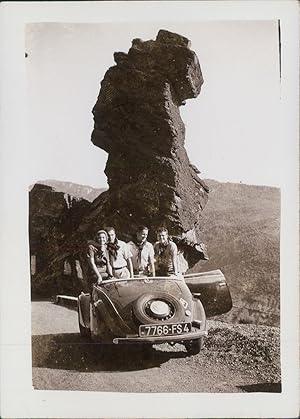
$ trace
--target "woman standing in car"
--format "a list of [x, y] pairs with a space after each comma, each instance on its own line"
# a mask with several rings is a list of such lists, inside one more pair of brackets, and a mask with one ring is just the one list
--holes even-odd
[[90, 267], [92, 271], [92, 275], [99, 285], [103, 280], [108, 279], [113, 276], [112, 268], [110, 263], [108, 250], [107, 248], [108, 236], [105, 230], [99, 230], [96, 234], [95, 240], [88, 241], [88, 251], [87, 255]]

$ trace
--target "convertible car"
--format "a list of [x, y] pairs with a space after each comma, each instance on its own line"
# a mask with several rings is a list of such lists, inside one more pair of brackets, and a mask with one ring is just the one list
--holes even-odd
[[231, 309], [232, 303], [229, 289], [224, 276], [220, 270], [209, 272], [190, 274], [179, 277], [140, 277], [128, 279], [111, 279], [103, 282], [99, 285], [93, 285], [91, 294], [81, 293], [78, 298], [78, 316], [80, 333], [84, 337], [99, 343], [112, 343], [117, 344], [132, 343], [151, 344], [167, 342], [171, 344], [182, 343], [189, 354], [197, 354], [201, 350], [203, 339], [207, 334], [206, 318], [225, 313]]
[[115, 344], [138, 343], [142, 344], [169, 343], [173, 345], [177, 343], [182, 343], [189, 354], [197, 354], [201, 350], [203, 339], [207, 334], [206, 318], [228, 312], [233, 307], [229, 289], [224, 276], [220, 270], [170, 277], [139, 277], [128, 279], [111, 279], [103, 282], [99, 285], [93, 285], [91, 294], [87, 293], [81, 293], [78, 298], [78, 315], [80, 332], [82, 336], [99, 343], [111, 343]]

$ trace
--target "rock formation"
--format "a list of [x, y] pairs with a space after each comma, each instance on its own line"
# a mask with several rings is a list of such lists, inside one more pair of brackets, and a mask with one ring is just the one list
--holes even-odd
[[187, 255], [192, 263], [204, 257], [197, 243], [201, 243], [200, 226], [201, 212], [207, 200], [208, 188], [198, 176], [199, 171], [190, 163], [184, 146], [185, 138], [185, 126], [180, 116], [179, 107], [184, 104], [186, 99], [198, 96], [203, 82], [201, 71], [197, 56], [190, 48], [190, 42], [187, 38], [161, 29], [155, 40], [145, 41], [134, 39], [128, 54], [118, 52], [114, 54], [116, 65], [108, 70], [102, 82], [97, 102], [93, 110], [95, 124], [91, 141], [109, 154], [105, 170], [108, 179], [109, 189], [105, 195], [100, 195], [92, 205], [96, 208], [84, 223], [82, 230], [99, 225], [99, 219], [107, 225], [114, 225], [120, 237], [128, 240], [138, 225], [143, 224], [150, 226], [150, 238], [155, 241], [155, 230], [161, 226], [166, 226], [179, 243], [188, 242]]
[[80, 270], [78, 252], [74, 251], [70, 251], [70, 246], [68, 242], [73, 232], [77, 230], [79, 224], [84, 214], [91, 204], [83, 199], [76, 198], [68, 193], [55, 191], [52, 187], [42, 184], [36, 183], [29, 193], [29, 232], [31, 263], [32, 288], [33, 294], [44, 295], [48, 295], [52, 293], [70, 291], [77, 287], [82, 288], [78, 282], [83, 276]]
[[[186, 99], [198, 97], [203, 80], [197, 56], [190, 48], [190, 41], [183, 36], [160, 29], [155, 40], [143, 41], [139, 39], [134, 39], [128, 53], [118, 52], [114, 54], [116, 65], [108, 69], [102, 82], [97, 102], [93, 108], [94, 122], [94, 129], [92, 133], [92, 143], [109, 153], [105, 171], [108, 179], [109, 189], [101, 194], [83, 213], [78, 226], [66, 240], [60, 251], [63, 255], [77, 255], [83, 268], [86, 263], [85, 246], [86, 240], [92, 238], [98, 229], [110, 225], [115, 227], [119, 238], [127, 241], [132, 239], [138, 225], [146, 225], [150, 227], [149, 235], [150, 241], [155, 241], [157, 227], [166, 226], [191, 267], [200, 260], [207, 258], [206, 251], [201, 239], [201, 212], [207, 202], [208, 188], [198, 175], [199, 171], [189, 160], [184, 146], [185, 138], [185, 126], [180, 116], [179, 107], [185, 104]], [[58, 253], [53, 266], [61, 266], [62, 257]], [[54, 269], [51, 275], [55, 277], [56, 273]]]

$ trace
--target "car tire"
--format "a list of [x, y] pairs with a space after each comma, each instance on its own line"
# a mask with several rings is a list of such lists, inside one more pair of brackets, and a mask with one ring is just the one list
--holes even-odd
[[147, 315], [145, 311], [145, 307], [148, 301], [155, 299], [160, 299], [164, 300], [172, 305], [174, 309], [174, 314], [167, 320], [164, 321], [168, 322], [175, 323], [184, 321], [185, 317], [184, 309], [181, 303], [173, 296], [167, 293], [159, 292], [155, 292], [149, 293], [144, 294], [134, 302], [133, 309], [134, 314], [138, 321], [142, 324], [161, 323], [160, 319], [153, 318]]
[[91, 332], [90, 328], [88, 328], [82, 325], [80, 322], [79, 308], [79, 306], [77, 311], [78, 313], [78, 319], [79, 329], [81, 337], [82, 337], [89, 340], [91, 339]]
[[83, 326], [79, 323], [79, 328], [81, 337], [89, 339], [91, 338], [91, 333], [90, 329]]
[[143, 357], [143, 356], [151, 351], [153, 347], [152, 344], [146, 343], [138, 343], [134, 345], [138, 353]]
[[201, 351], [203, 344], [203, 337], [196, 339], [190, 341], [184, 342], [184, 345], [189, 355], [197, 355]]

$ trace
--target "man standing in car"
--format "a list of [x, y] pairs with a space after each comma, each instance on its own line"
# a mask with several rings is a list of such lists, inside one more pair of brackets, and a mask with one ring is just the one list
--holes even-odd
[[131, 252], [127, 245], [124, 241], [118, 240], [114, 227], [107, 227], [106, 231], [108, 235], [108, 240], [107, 247], [110, 257], [110, 263], [112, 267], [113, 272], [113, 276], [118, 279], [124, 279], [128, 278], [133, 277], [133, 270], [131, 258], [132, 256]]
[[132, 262], [133, 266], [134, 274], [139, 275], [150, 275], [155, 276], [154, 255], [154, 249], [151, 243], [147, 241], [148, 234], [149, 230], [147, 226], [140, 226], [136, 233], [136, 238], [127, 244], [132, 254]]
[[160, 227], [157, 232], [157, 237], [158, 241], [154, 245], [156, 274], [160, 276], [165, 276], [178, 275], [178, 250], [176, 244], [169, 238], [168, 231], [165, 227]]

